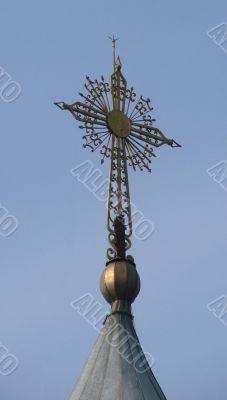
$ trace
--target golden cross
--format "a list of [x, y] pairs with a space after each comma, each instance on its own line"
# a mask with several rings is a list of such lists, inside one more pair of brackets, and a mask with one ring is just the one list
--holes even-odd
[[182, 147], [172, 139], [168, 139], [159, 129], [153, 126], [155, 121], [150, 114], [153, 109], [150, 104], [150, 99], [146, 99], [141, 96], [137, 100], [133, 87], [128, 88], [127, 83], [121, 71], [121, 64], [120, 59], [115, 57], [115, 45], [117, 40], [113, 35], [112, 39], [113, 55], [113, 72], [110, 79], [110, 84], [106, 82], [102, 76], [100, 81], [91, 79], [87, 76], [85, 85], [86, 95], [79, 93], [83, 100], [70, 105], [63, 102], [55, 103], [60, 109], [67, 110], [72, 114], [74, 118], [83, 123], [79, 127], [87, 133], [82, 137], [85, 141], [84, 147], [90, 148], [92, 152], [100, 148], [102, 164], [105, 158], [110, 158], [109, 185], [107, 213], [107, 221], [108, 239], [111, 246], [107, 251], [108, 260], [125, 257], [125, 253], [131, 246], [132, 225], [130, 196], [127, 165], [131, 166], [134, 170], [138, 169], [151, 171], [150, 165], [152, 157], [156, 157], [153, 151], [153, 147], [159, 147], [165, 144], [175, 147]]

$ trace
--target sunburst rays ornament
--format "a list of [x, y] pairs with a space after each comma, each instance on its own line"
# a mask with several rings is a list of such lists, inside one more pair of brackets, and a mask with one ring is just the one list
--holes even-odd
[[155, 121], [150, 114], [153, 109], [149, 98], [145, 99], [141, 96], [137, 99], [136, 94], [133, 87], [129, 88], [121, 71], [122, 67], [119, 56], [115, 58], [115, 45], [117, 40], [113, 35], [112, 39], [113, 55], [113, 66], [114, 70], [110, 78], [110, 83], [106, 82], [102, 75], [100, 81], [91, 79], [87, 76], [85, 86], [86, 94], [79, 93], [83, 101], [76, 102], [70, 105], [64, 102], [55, 103], [60, 109], [69, 111], [75, 119], [83, 123], [78, 127], [85, 131], [83, 138], [85, 142], [82, 147], [88, 148], [93, 152], [99, 149], [102, 164], [106, 158], [110, 158], [109, 186], [107, 210], [107, 219], [108, 239], [111, 246], [107, 251], [107, 258], [111, 260], [117, 258], [125, 258], [126, 252], [131, 246], [132, 225], [128, 174], [127, 169], [128, 165], [134, 169], [151, 171], [150, 165], [152, 157], [156, 157], [152, 147], [159, 147], [166, 144], [172, 147], [181, 147], [175, 140], [169, 139], [157, 128], [153, 126]]

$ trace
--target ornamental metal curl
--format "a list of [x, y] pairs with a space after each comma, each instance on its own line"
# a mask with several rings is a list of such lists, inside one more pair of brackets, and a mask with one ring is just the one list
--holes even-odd
[[[131, 167], [135, 170], [146, 170], [151, 172], [150, 166], [152, 157], [156, 157], [152, 147], [159, 147], [165, 144], [175, 147], [181, 147], [175, 140], [169, 139], [157, 128], [152, 125], [155, 121], [150, 114], [153, 109], [150, 99], [145, 99], [141, 95], [137, 101], [133, 87], [128, 88], [126, 80], [121, 71], [121, 63], [119, 57], [115, 60], [115, 45], [116, 39], [112, 37], [114, 69], [110, 79], [110, 84], [101, 77], [101, 81], [90, 79], [87, 75], [85, 84], [86, 94], [78, 93], [84, 102], [75, 102], [70, 105], [64, 102], [55, 103], [60, 109], [69, 111], [76, 120], [83, 123], [78, 127], [85, 131], [83, 148], [89, 148], [93, 152], [99, 149], [102, 164], [106, 158], [110, 158], [109, 186], [107, 210], [107, 220], [108, 240], [111, 247], [107, 251], [107, 256], [109, 260], [122, 256], [131, 246], [132, 227], [130, 197], [127, 166]], [[124, 252], [119, 244], [124, 236]], [[122, 224], [124, 232], [119, 228]]]

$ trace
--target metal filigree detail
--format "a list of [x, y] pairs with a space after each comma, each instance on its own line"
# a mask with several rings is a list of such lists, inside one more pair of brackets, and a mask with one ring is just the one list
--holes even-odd
[[[100, 81], [92, 80], [87, 76], [85, 86], [86, 94], [79, 93], [83, 101], [74, 103], [70, 105], [63, 102], [55, 104], [62, 109], [70, 111], [74, 118], [83, 124], [79, 126], [85, 133], [83, 136], [84, 142], [83, 147], [88, 148], [93, 152], [99, 149], [102, 164], [106, 158], [110, 158], [109, 191], [108, 197], [107, 218], [108, 239], [111, 246], [107, 251], [107, 256], [109, 260], [119, 256], [116, 244], [116, 235], [115, 228], [116, 218], [120, 219], [123, 223], [125, 227], [125, 246], [127, 251], [131, 246], [130, 236], [132, 235], [132, 226], [127, 164], [134, 169], [152, 171], [150, 166], [152, 157], [156, 157], [152, 147], [159, 147], [165, 144], [175, 147], [180, 147], [180, 145], [172, 139], [166, 138], [162, 132], [157, 128], [153, 126], [155, 121], [150, 114], [153, 109], [151, 105], [150, 99], [146, 99], [141, 96], [136, 102], [136, 94], [133, 87], [128, 88], [127, 83], [121, 71], [121, 63], [119, 57], [115, 61], [115, 46], [114, 49], [114, 71], [111, 76], [110, 83], [105, 82], [103, 75]], [[114, 46], [116, 41], [113, 37]]]

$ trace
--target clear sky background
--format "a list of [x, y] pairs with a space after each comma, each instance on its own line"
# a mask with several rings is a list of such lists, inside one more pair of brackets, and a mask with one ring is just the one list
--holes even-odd
[[89, 159], [106, 174], [107, 166], [101, 167], [99, 154], [82, 149], [82, 132], [73, 118], [53, 105], [54, 101], [64, 100], [69, 103], [79, 99], [77, 92], [82, 90], [86, 74], [98, 79], [103, 74], [107, 79], [112, 71], [111, 41], [106, 37], [114, 33], [120, 38], [117, 49], [123, 64], [123, 72], [129, 84], [133, 85], [138, 95], [150, 97], [154, 106], [153, 116], [157, 119], [156, 125], [166, 134], [182, 144], [182, 149], [161, 148], [156, 150], [157, 157], [153, 162], [153, 173], [130, 173], [132, 201], [155, 226], [155, 232], [148, 240], [140, 241], [134, 238], [131, 253], [135, 258], [142, 283], [142, 290], [133, 307], [137, 331], [144, 349], [152, 354], [155, 359], [153, 370], [168, 400], [226, 400], [227, 394], [227, 327], [207, 309], [207, 303], [227, 293], [227, 192], [207, 174], [207, 169], [219, 162], [227, 159], [227, 55], [205, 32], [227, 20], [227, 1], [163, 1], [151, 0], [41, 1], [37, 2], [22, 0], [18, 2], [9, 1], [1, 3], [1, 66], [23, 88], [20, 96], [9, 104], [0, 99], [1, 154], [0, 161], [1, 194], [0, 203], [20, 222], [17, 231], [9, 237], [0, 237], [1, 277], [0, 303], [1, 317], [0, 342], [19, 359], [19, 367], [9, 376], [0, 375], [0, 399], [5, 400], [67, 400], [97, 336], [97, 332], [70, 307], [70, 302], [88, 292], [107, 307], [99, 291], [99, 278], [106, 262], [105, 206], [71, 175], [70, 169]]

